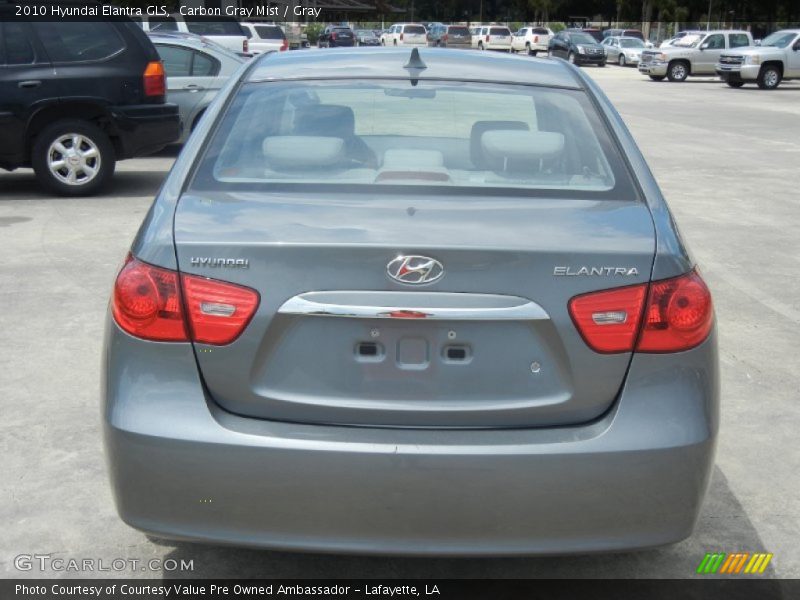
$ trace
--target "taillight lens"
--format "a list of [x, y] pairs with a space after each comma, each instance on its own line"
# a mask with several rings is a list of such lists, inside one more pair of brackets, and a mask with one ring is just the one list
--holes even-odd
[[485, 38], [485, 41], [488, 42], [490, 41], [490, 35], [487, 34]]
[[129, 255], [116, 280], [112, 302], [112, 313], [117, 324], [125, 331], [133, 336], [154, 341], [175, 342], [191, 341], [215, 345], [229, 344], [241, 335], [257, 309], [260, 298], [256, 291], [242, 286], [192, 275], [179, 276], [177, 272], [144, 263]]
[[651, 283], [640, 339], [636, 350], [643, 352], [673, 352], [690, 349], [700, 344], [709, 336], [713, 323], [713, 307], [711, 295], [705, 283], [697, 272], [693, 271], [683, 276]]
[[287, 38], [284, 38], [281, 46], [279, 51], [287, 51], [289, 47], [288, 40]]
[[215, 345], [222, 345], [231, 343], [242, 333], [254, 314], [259, 304], [259, 296], [256, 290], [233, 284], [191, 275], [182, 275], [182, 283], [193, 341]]
[[597, 352], [608, 353], [629, 352], [633, 350], [637, 335], [643, 306], [647, 293], [647, 284], [632, 286], [585, 294], [572, 298], [569, 303], [569, 312], [577, 328], [587, 345]]
[[141, 262], [128, 256], [126, 263], [117, 277], [112, 302], [112, 313], [119, 326], [128, 333], [139, 338], [160, 341], [189, 341], [184, 321], [178, 274], [172, 271], [155, 267]]
[[148, 63], [143, 76], [143, 81], [144, 95], [150, 97], [166, 95], [166, 76], [162, 61], [153, 61]]
[[534, 36], [534, 43], [538, 43], [539, 40], [538, 35], [536, 36]]
[[404, 37], [404, 34], [402, 33], [400, 33], [399, 38], [400, 41], [403, 41]]
[[569, 312], [579, 332], [589, 347], [600, 353], [613, 353], [634, 351], [656, 353], [688, 350], [700, 344], [709, 336], [713, 323], [713, 308], [710, 292], [698, 274], [693, 271], [683, 276], [644, 284], [594, 292], [574, 297], [569, 303]]
[[246, 38], [244, 41], [243, 39], [243, 51], [244, 53], [248, 53], [249, 51], [249, 42]]

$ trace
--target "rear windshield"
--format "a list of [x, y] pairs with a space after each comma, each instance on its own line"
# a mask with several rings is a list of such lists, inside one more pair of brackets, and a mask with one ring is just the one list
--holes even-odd
[[470, 34], [468, 27], [458, 26], [452, 26], [448, 28], [448, 33], [452, 35], [465, 35], [465, 36]]
[[245, 34], [242, 28], [237, 22], [232, 20], [228, 21], [215, 21], [199, 18], [194, 18], [188, 17], [185, 19], [188, 30], [192, 33], [203, 35], [234, 36], [244, 36]]
[[640, 48], [644, 46], [644, 43], [640, 40], [636, 38], [623, 38], [619, 40], [621, 47], [632, 48]]
[[280, 27], [276, 26], [262, 26], [256, 25], [255, 29], [258, 35], [261, 39], [282, 40], [284, 37], [284, 32]]
[[414, 87], [408, 81], [342, 80], [338, 81], [252, 82], [243, 86], [219, 124], [192, 185], [196, 189], [265, 189], [347, 186], [357, 192], [420, 185], [429, 193], [453, 193], [453, 189], [486, 194], [491, 187], [509, 193], [571, 197], [634, 199], [633, 186], [618, 153], [592, 103], [583, 91], [526, 86], [419, 80]]
[[427, 32], [423, 26], [415, 25], [408, 25], [404, 27], [404, 33], [417, 34], [424, 34]]
[[490, 35], [507, 36], [511, 35], [510, 34], [510, 30], [507, 28], [502, 28], [494, 27], [490, 29]]

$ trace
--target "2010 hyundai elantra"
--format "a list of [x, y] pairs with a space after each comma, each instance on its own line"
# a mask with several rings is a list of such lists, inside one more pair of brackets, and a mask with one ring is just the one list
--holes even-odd
[[114, 283], [103, 363], [105, 442], [118, 511], [125, 523], [160, 537], [290, 549], [368, 553], [453, 554], [562, 553], [643, 547], [679, 541], [692, 532], [709, 479], [718, 424], [718, 359], [711, 297], [641, 154], [619, 116], [593, 81], [565, 62], [434, 50], [359, 49], [272, 54], [253, 60], [223, 90], [195, 131], [156, 198]]

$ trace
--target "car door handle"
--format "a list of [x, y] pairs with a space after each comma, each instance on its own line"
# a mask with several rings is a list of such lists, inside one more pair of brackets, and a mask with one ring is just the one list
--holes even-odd
[[22, 81], [18, 83], [18, 87], [26, 89], [36, 88], [42, 85], [42, 81], [38, 80], [25, 80], [27, 81]]
[[200, 86], [195, 84], [192, 84], [185, 86], [184, 89], [193, 92], [202, 91], [200, 90], [205, 89]]

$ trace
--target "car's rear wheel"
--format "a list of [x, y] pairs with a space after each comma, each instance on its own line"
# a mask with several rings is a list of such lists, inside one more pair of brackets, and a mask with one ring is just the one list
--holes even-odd
[[37, 136], [33, 146], [31, 160], [33, 168], [42, 186], [49, 191], [62, 196], [84, 196], [96, 193], [110, 180], [115, 168], [116, 157], [112, 143], [104, 131], [90, 122], [70, 119], [56, 122], [48, 126]]
[[482, 42], [479, 42], [478, 45], [478, 49], [481, 51], [485, 50], [484, 46]]
[[661, 75], [649, 75], [650, 79], [654, 81], [663, 81], [665, 77], [666, 76]]
[[728, 81], [726, 82], [729, 87], [736, 88], [740, 88], [744, 85], [744, 81]]
[[779, 67], [772, 65], [764, 65], [762, 68], [758, 76], [757, 81], [759, 88], [768, 90], [777, 88], [781, 82], [782, 76]]
[[626, 60], [624, 54], [620, 53], [618, 57], [618, 62], [619, 66], [623, 67], [626, 66]]
[[667, 76], [671, 82], [681, 82], [685, 81], [689, 74], [689, 70], [687, 64], [683, 61], [675, 61], [669, 64]]

